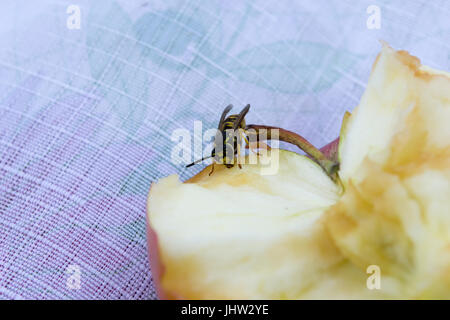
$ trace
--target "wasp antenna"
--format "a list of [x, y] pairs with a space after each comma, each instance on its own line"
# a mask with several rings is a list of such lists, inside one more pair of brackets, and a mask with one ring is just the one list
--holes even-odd
[[207, 159], [213, 157], [211, 156], [207, 156], [209, 157], [205, 157], [195, 161], [185, 166], [185, 168], [188, 168]]
[[185, 168], [188, 168], [196, 164], [194, 163], [196, 162], [193, 162], [185, 166]]

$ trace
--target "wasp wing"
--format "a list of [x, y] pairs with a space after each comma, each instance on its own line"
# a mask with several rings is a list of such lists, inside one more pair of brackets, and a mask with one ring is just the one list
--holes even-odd
[[227, 114], [233, 107], [233, 105], [231, 104], [227, 106], [222, 113], [219, 123], [218, 128], [219, 131], [222, 131], [223, 129], [223, 124]]
[[250, 104], [248, 104], [239, 114], [234, 124], [233, 130], [237, 130], [238, 128], [245, 116], [248, 112], [250, 108]]
[[223, 135], [224, 123], [226, 116], [228, 113], [233, 107], [233, 105], [231, 104], [227, 106], [222, 113], [219, 123], [217, 131], [215, 137], [215, 142], [216, 148], [219, 144], [220, 146], [223, 142]]

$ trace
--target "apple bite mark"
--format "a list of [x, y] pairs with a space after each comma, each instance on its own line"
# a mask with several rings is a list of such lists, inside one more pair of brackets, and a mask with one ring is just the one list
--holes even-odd
[[233, 298], [238, 293], [239, 297], [262, 298], [300, 297], [302, 290], [312, 284], [312, 278], [306, 281], [316, 268], [314, 261], [322, 261], [320, 268], [327, 269], [338, 263], [340, 259], [336, 254], [332, 243], [328, 242], [320, 217], [323, 210], [338, 200], [338, 188], [315, 162], [308, 158], [288, 151], [280, 150], [279, 159], [280, 166], [278, 174], [265, 176], [260, 175], [260, 165], [244, 165], [242, 169], [236, 167], [228, 169], [223, 166], [217, 166], [215, 173], [209, 177], [209, 167], [187, 183], [180, 183], [175, 175], [163, 179], [151, 188], [149, 210], [151, 225], [157, 231], [162, 262], [166, 269], [161, 284], [166, 291], [176, 292], [182, 296], [197, 299]]
[[375, 263], [381, 268], [383, 275], [383, 290], [393, 297], [410, 298], [450, 298], [450, 91], [450, 75], [421, 66], [419, 60], [403, 51], [397, 52], [385, 45], [373, 70], [366, 90], [360, 104], [351, 117], [340, 145], [341, 168], [340, 175], [346, 190], [340, 201], [327, 212], [327, 226], [334, 241], [344, 255], [354, 264], [362, 268]]

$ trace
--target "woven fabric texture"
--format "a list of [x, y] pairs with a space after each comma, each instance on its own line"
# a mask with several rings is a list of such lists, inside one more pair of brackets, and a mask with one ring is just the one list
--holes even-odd
[[[170, 161], [175, 142], [170, 139], [174, 130], [182, 128], [192, 131], [194, 120], [202, 121], [203, 130], [214, 127], [223, 108], [232, 102], [238, 110], [249, 102], [252, 106], [246, 121], [279, 126], [301, 133], [319, 147], [337, 136], [344, 110], [353, 110], [360, 99], [382, 39], [394, 47], [408, 50], [430, 66], [450, 71], [450, 1], [362, 1], [332, 0], [289, 1], [279, 0], [210, 1], [140, 0], [94, 1], [2, 0], [0, 7], [0, 299], [156, 299], [149, 268], [145, 235], [145, 203], [151, 181], [176, 172], [184, 179], [199, 171], [202, 165], [187, 169]], [[373, 10], [372, 4], [380, 9], [380, 28], [368, 28], [367, 23]], [[79, 25], [70, 24], [79, 10]]]

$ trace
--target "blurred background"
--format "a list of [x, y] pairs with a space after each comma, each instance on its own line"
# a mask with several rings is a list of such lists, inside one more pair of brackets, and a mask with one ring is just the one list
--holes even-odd
[[[282, 1], [278, 0], [204, 1], [153, 0], [37, 1], [1, 0], [0, 5], [0, 299], [156, 299], [148, 262], [145, 233], [145, 203], [151, 182], [169, 174], [177, 173], [184, 179], [199, 171], [202, 165], [187, 169], [170, 161], [175, 142], [170, 139], [175, 129], [194, 130], [194, 120], [202, 121], [203, 130], [216, 127], [221, 111], [231, 102], [238, 112], [247, 102], [252, 105], [246, 122], [279, 126], [299, 133], [320, 147], [338, 136], [342, 115], [356, 106], [364, 90], [374, 60], [381, 47], [379, 40], [385, 40], [394, 48], [407, 50], [431, 67], [450, 71], [450, 1], [358, 1], [334, 0]], [[201, 134], [193, 138], [201, 142]]]

